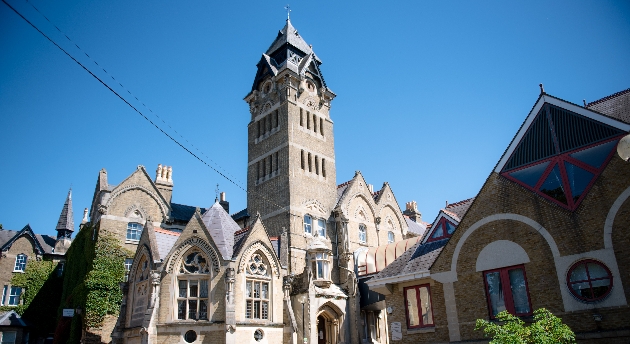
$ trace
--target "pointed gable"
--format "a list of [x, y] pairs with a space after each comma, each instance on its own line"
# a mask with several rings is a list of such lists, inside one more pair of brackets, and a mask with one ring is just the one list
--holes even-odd
[[33, 243], [34, 247], [34, 251], [39, 255], [43, 255], [45, 253], [50, 253], [50, 245], [49, 250], [45, 250], [30, 226], [28, 223], [22, 230], [18, 231], [15, 235], [2, 245], [0, 251], [4, 252], [10, 249], [14, 242], [18, 239], [23, 236], [29, 237]]
[[224, 259], [229, 259], [233, 256], [234, 238], [234, 234], [241, 229], [239, 226], [217, 201], [202, 215], [202, 220], [209, 232]]
[[540, 98], [495, 169], [496, 172], [553, 202], [571, 210], [575, 210], [614, 153], [618, 140], [630, 129], [630, 125], [548, 95], [543, 94]]
[[251, 229], [239, 231], [237, 235], [239, 244], [237, 250], [234, 251], [233, 255], [233, 259], [239, 262], [238, 267], [238, 272], [244, 271], [247, 260], [251, 254], [258, 250], [263, 251], [268, 260], [273, 266], [274, 275], [279, 278], [281, 265], [273, 244], [263, 223], [260, 218], [260, 215], [257, 215], [250, 228]]

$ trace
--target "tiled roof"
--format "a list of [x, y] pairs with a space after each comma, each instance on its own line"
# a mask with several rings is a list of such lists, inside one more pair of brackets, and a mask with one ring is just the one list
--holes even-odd
[[474, 201], [475, 197], [464, 200], [450, 204], [449, 204], [445, 207], [444, 211], [450, 215], [455, 217], [456, 220], [459, 221], [461, 220], [468, 210], [473, 201]]
[[60, 215], [56, 228], [57, 231], [68, 231], [73, 232], [74, 230], [73, 212], [72, 203], [72, 194], [71, 189], [68, 194]]
[[[56, 238], [51, 236], [46, 235], [34, 234], [37, 240], [39, 245], [43, 251], [43, 253], [50, 254], [55, 253], [53, 252], [56, 241]], [[6, 244], [22, 231], [9, 230], [3, 229], [5, 230], [0, 230], [0, 248]], [[27, 225], [29, 228], [31, 226]]]
[[244, 209], [238, 212], [231, 215], [232, 218], [236, 221], [237, 221], [242, 218], [250, 216], [247, 208]]
[[337, 202], [340, 200], [345, 191], [348, 187], [352, 181], [351, 179], [350, 181], [348, 181], [338, 185], [337, 188]]
[[613, 94], [594, 101], [593, 102], [589, 102], [586, 106], [587, 108], [597, 104], [600, 103], [607, 101], [625, 94], [630, 93], [630, 88], [627, 89]]
[[[271, 55], [279, 49], [287, 44], [289, 44], [298, 49], [307, 55], [313, 52], [312, 48], [309, 46], [299, 34], [297, 30], [291, 24], [290, 20], [287, 20], [285, 26], [279, 31], [278, 35], [274, 41], [266, 52], [267, 55]], [[317, 57], [315, 58], [319, 61]]]
[[425, 223], [419, 223], [410, 219], [407, 215], [403, 215], [408, 226], [408, 230], [418, 236], [423, 236], [427, 229], [427, 227]]
[[251, 227], [246, 227], [234, 233], [234, 238], [233, 255], [236, 256], [239, 252], [242, 245], [244, 243], [250, 232]]
[[181, 233], [177, 232], [168, 230], [157, 227], [154, 228], [156, 242], [160, 259], [164, 259], [168, 254], [172, 248]]
[[240, 227], [217, 201], [202, 216], [202, 220], [211, 235], [214, 242], [224, 258], [227, 259], [231, 259], [233, 254], [234, 242], [234, 234], [240, 230]]
[[[192, 217], [197, 207], [180, 204], [175, 203], [171, 203], [171, 216], [176, 220], [188, 222]], [[202, 214], [207, 210], [203, 208], [199, 208]]]

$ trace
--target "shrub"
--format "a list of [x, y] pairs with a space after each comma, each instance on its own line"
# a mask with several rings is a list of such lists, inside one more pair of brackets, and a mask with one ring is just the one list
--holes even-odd
[[528, 326], [519, 318], [506, 311], [500, 312], [496, 317], [499, 322], [494, 322], [481, 319], [477, 319], [476, 323], [475, 330], [483, 329], [484, 334], [492, 338], [491, 344], [528, 344], [532, 343], [541, 344], [575, 343], [575, 336], [572, 330], [565, 324], [563, 324], [561, 319], [555, 316], [544, 307], [534, 311], [534, 323]]

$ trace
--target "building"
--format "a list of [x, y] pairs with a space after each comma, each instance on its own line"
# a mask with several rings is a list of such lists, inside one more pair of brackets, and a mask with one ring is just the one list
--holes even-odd
[[[630, 338], [630, 310], [628, 306], [630, 278], [627, 267], [630, 263], [630, 237], [626, 228], [630, 222], [630, 165], [616, 154], [617, 143], [630, 129], [630, 89], [582, 106], [546, 94], [541, 86], [541, 94], [518, 131], [474, 200], [467, 201], [465, 212], [453, 230], [430, 235], [368, 281], [369, 289], [384, 295], [390, 314], [390, 340], [394, 342], [416, 343], [484, 341], [483, 332], [474, 330], [476, 319], [493, 319], [498, 312], [506, 310], [530, 322], [534, 310], [544, 307], [563, 320], [576, 334], [578, 341], [598, 343], [627, 343]], [[441, 223], [447, 225], [450, 220], [447, 207]]]
[[[105, 170], [100, 172], [91, 212], [97, 232], [109, 231], [136, 254], [129, 262], [129, 273], [122, 309], [111, 338], [117, 343], [177, 342], [200, 343], [298, 343], [303, 341], [334, 344], [383, 341], [366, 335], [364, 328], [373, 328], [376, 333], [386, 333], [387, 315], [384, 311], [384, 303], [362, 302], [356, 268], [357, 256], [372, 248], [406, 240], [415, 242], [427, 228], [415, 206], [410, 205], [406, 216], [401, 211], [390, 187], [386, 182], [378, 192], [357, 171], [351, 180], [337, 185], [333, 128], [329, 107], [336, 95], [327, 87], [321, 72], [321, 61], [288, 20], [258, 63], [253, 85], [245, 100], [249, 105], [251, 120], [248, 125], [247, 208], [230, 216], [219, 200], [206, 210], [172, 203], [172, 169], [160, 167], [153, 182], [142, 166], [117, 186], [108, 185]], [[367, 317], [380, 319], [369, 324], [361, 319]], [[400, 245], [397, 255], [413, 245]]]

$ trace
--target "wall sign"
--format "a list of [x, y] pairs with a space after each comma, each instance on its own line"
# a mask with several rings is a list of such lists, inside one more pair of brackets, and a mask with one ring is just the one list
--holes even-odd
[[392, 322], [391, 325], [391, 338], [393, 341], [397, 341], [402, 339], [401, 323], [399, 322]]
[[73, 317], [74, 315], [74, 309], [63, 309], [62, 314], [63, 317]]

